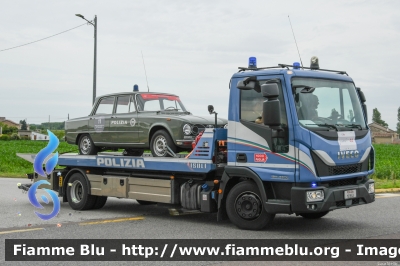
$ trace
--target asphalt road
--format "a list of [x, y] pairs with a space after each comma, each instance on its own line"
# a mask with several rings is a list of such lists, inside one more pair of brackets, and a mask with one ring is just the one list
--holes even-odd
[[[337, 210], [330, 213], [320, 220], [308, 220], [292, 215], [277, 215], [271, 227], [262, 231], [247, 231], [238, 229], [228, 221], [216, 222], [216, 214], [196, 214], [176, 216], [170, 216], [168, 210], [162, 207], [154, 206], [143, 206], [132, 200], [110, 198], [101, 210], [75, 211], [71, 209], [67, 203], [61, 203], [61, 209], [58, 216], [48, 221], [43, 221], [36, 216], [34, 211], [39, 211], [30, 204], [27, 194], [23, 194], [17, 187], [17, 183], [30, 183], [27, 179], [0, 178], [0, 265], [25, 265], [25, 262], [4, 262], [5, 239], [154, 239], [287, 239], [289, 244], [291, 239], [340, 239], [389, 238], [400, 239], [400, 194], [379, 194], [376, 201], [372, 204], [346, 209]], [[248, 265], [320, 265], [320, 262], [249, 262]], [[134, 265], [188, 265], [188, 262], [134, 262]], [[243, 265], [245, 262], [191, 262], [190, 265]], [[346, 262], [345, 265], [379, 265], [378, 262]], [[62, 262], [62, 265], [92, 265], [94, 262]], [[29, 262], [29, 265], [54, 265], [56, 262]], [[132, 262], [113, 262], [112, 265], [132, 265]], [[51, 213], [52, 206], [47, 206], [41, 213]], [[344, 263], [330, 262], [322, 262], [326, 265], [340, 265]], [[107, 265], [111, 262], [99, 263], [95, 265]]]

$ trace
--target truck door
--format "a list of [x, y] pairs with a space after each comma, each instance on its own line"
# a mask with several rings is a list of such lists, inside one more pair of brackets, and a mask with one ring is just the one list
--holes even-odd
[[92, 139], [96, 144], [101, 145], [102, 143], [106, 143], [110, 142], [109, 137], [110, 139], [110, 120], [113, 112], [114, 106], [115, 96], [108, 96], [110, 97], [105, 97], [100, 100], [96, 110], [89, 118], [89, 131]]
[[110, 131], [115, 132], [112, 136], [113, 142], [116, 143], [132, 144], [138, 142], [138, 132], [137, 113], [136, 108], [134, 102], [134, 95], [122, 95], [117, 97], [115, 111], [111, 118], [110, 123]]
[[[283, 76], [261, 76], [256, 78], [260, 86], [266, 83], [272, 82], [277, 83], [279, 90], [280, 113], [281, 123], [279, 129], [272, 129], [264, 123], [263, 104], [268, 99], [263, 97], [261, 91], [251, 90], [239, 90], [239, 100], [240, 104], [239, 117], [239, 123], [236, 124], [236, 165], [250, 167], [253, 171], [257, 172], [261, 179], [265, 181], [294, 182], [295, 172], [296, 167], [295, 158], [294, 143], [289, 142], [293, 137], [293, 130], [291, 124], [287, 92]], [[268, 134], [272, 134], [272, 139], [269, 139]]]

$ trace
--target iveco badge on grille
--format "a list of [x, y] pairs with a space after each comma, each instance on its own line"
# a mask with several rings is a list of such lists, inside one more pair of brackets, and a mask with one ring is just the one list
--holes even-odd
[[359, 157], [359, 151], [357, 150], [348, 150], [346, 151], [339, 151], [338, 154], [338, 159], [342, 159], [357, 158]]

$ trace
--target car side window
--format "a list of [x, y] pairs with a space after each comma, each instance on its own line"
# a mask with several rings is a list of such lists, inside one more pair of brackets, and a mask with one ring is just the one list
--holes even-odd
[[98, 106], [95, 114], [97, 115], [100, 114], [112, 114], [113, 110], [115, 97], [106, 97], [102, 99], [101, 100]]
[[127, 96], [119, 96], [117, 100], [117, 103], [115, 113], [120, 114], [125, 113], [129, 113], [130, 111], [130, 106], [132, 106], [134, 111], [135, 111], [134, 104], [130, 102], [131, 96], [129, 95], [125, 95]]
[[160, 102], [157, 98], [156, 100], [148, 100], [144, 102], [144, 106], [143, 108], [144, 110], [142, 111], [159, 111], [161, 109], [160, 106]]

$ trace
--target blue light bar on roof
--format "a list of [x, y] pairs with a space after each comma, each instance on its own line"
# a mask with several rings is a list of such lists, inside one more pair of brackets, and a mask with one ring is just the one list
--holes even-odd
[[257, 62], [256, 57], [249, 57], [249, 66], [247, 67], [252, 68], [257, 68]]
[[298, 62], [294, 62], [293, 65], [293, 69], [300, 69], [300, 63]]

